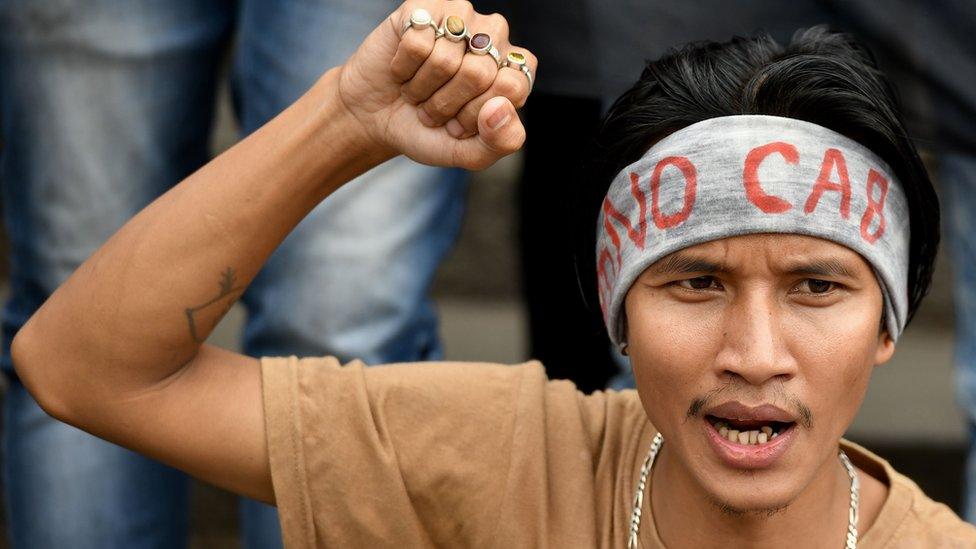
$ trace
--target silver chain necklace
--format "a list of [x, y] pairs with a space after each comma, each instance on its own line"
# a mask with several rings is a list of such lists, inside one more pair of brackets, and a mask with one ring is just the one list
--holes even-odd
[[[646, 484], [655, 459], [663, 443], [663, 437], [662, 433], [656, 433], [647, 456], [642, 465], [638, 484], [636, 490], [632, 514], [628, 549], [638, 549], [638, 538]], [[855, 470], [847, 455], [841, 450], [838, 456], [843, 466], [851, 479], [850, 494], [849, 521], [846, 536], [845, 549], [856, 549], [858, 536], [857, 527], [859, 499], [859, 480]]]

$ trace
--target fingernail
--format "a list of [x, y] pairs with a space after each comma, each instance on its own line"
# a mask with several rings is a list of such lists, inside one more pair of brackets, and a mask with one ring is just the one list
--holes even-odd
[[435, 121], [422, 109], [418, 109], [418, 117], [425, 126], [432, 127], [436, 125]]
[[451, 119], [446, 125], [447, 131], [452, 137], [459, 138], [465, 133], [464, 127], [455, 119]]
[[494, 110], [489, 116], [486, 122], [490, 129], [494, 130], [499, 128], [506, 124], [511, 119], [511, 114], [509, 110], [505, 105], [505, 100], [499, 100], [497, 105]]

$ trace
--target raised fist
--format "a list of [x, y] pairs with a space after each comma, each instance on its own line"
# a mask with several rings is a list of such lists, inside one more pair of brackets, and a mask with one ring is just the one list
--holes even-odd
[[525, 131], [515, 109], [525, 103], [534, 80], [537, 63], [535, 56], [526, 49], [512, 46], [508, 41], [509, 30], [506, 19], [499, 14], [481, 15], [465, 0], [410, 0], [402, 5], [371, 33], [341, 69], [338, 92], [344, 106], [359, 122], [374, 144], [390, 154], [402, 154], [425, 164], [482, 169], [520, 148], [525, 138]]

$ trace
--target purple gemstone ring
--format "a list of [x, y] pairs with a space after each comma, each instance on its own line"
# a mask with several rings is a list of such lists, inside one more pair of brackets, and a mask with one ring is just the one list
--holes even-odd
[[478, 55], [486, 55], [492, 47], [492, 40], [489, 34], [483, 33], [477, 33], [468, 38], [468, 51]]

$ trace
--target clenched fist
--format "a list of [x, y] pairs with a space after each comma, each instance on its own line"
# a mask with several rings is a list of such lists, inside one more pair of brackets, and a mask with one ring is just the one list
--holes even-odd
[[368, 36], [360, 47], [340, 69], [337, 93], [344, 107], [361, 125], [373, 145], [389, 154], [402, 154], [425, 164], [482, 169], [520, 148], [525, 138], [525, 130], [515, 110], [526, 102], [538, 63], [533, 53], [508, 43], [508, 22], [499, 14], [481, 15], [465, 0], [410, 0], [402, 5]]

